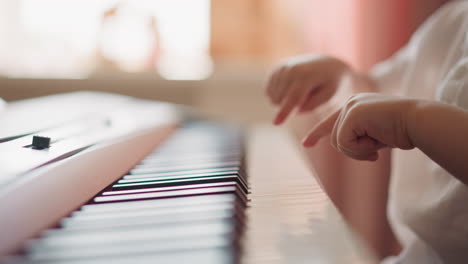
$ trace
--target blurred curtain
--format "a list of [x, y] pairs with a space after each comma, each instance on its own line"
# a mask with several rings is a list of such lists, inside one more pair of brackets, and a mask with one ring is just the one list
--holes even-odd
[[302, 52], [301, 35], [299, 31], [301, 28], [298, 23], [300, 17], [297, 16], [297, 11], [301, 0], [238, 0], [234, 1], [228, 0], [213, 0], [211, 3], [211, 33], [210, 54], [216, 63], [227, 64], [237, 64], [247, 63], [251, 65], [262, 66], [276, 64], [283, 58]]
[[342, 58], [360, 70], [367, 70], [376, 62], [386, 58], [402, 46], [425, 18], [447, 0], [292, 0], [238, 0], [234, 1], [226, 0], [211, 1], [211, 35], [210, 52], [215, 61], [232, 62], [253, 62], [270, 64], [277, 64], [282, 58], [303, 53], [325, 53]]
[[337, 56], [345, 60], [358, 69], [365, 71], [377, 62], [388, 57], [406, 43], [413, 32], [420, 25], [423, 20], [448, 0], [331, 0], [327, 1], [315, 0], [305, 0], [301, 3], [303, 12], [301, 16], [303, 20], [302, 27], [304, 39], [304, 50], [310, 52], [321, 52]]

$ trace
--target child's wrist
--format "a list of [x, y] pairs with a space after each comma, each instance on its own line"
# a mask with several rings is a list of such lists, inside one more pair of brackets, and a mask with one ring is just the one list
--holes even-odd
[[422, 100], [410, 99], [409, 106], [407, 109], [405, 117], [405, 124], [406, 132], [407, 136], [413, 147], [417, 147], [418, 143], [418, 136], [422, 127], [422, 123], [425, 118], [425, 113], [426, 113], [429, 102]]

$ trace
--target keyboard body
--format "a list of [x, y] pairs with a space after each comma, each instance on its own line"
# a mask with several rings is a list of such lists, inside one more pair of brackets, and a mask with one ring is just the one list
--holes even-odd
[[298, 148], [286, 132], [267, 126], [256, 126], [246, 129], [217, 121], [181, 118], [179, 113], [142, 129], [119, 134], [110, 140], [88, 146], [85, 150], [57, 162], [42, 166], [23, 174], [21, 179], [0, 190], [0, 194], [10, 202], [0, 202], [0, 212], [7, 216], [0, 224], [0, 248], [4, 250], [4, 261], [8, 263], [311, 263], [375, 263], [375, 259], [346, 226], [301, 158]]

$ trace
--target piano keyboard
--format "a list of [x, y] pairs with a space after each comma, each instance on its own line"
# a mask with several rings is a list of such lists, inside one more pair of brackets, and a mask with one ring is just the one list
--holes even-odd
[[58, 226], [42, 232], [38, 238], [27, 242], [23, 255], [12, 262], [25, 263], [217, 263], [237, 263], [241, 254], [240, 241], [242, 237], [245, 223], [244, 212], [248, 204], [249, 182], [246, 174], [243, 135], [239, 129], [218, 123], [195, 121], [183, 125], [178, 131], [125, 175], [105, 189], [80, 208], [59, 222]]
[[[0, 143], [0, 175], [9, 180], [0, 193], [0, 263], [226, 263], [261, 264], [318, 263], [377, 263], [373, 256], [348, 227], [323, 191], [301, 154], [301, 149], [288, 130], [268, 125], [254, 124], [245, 135], [237, 128], [215, 122], [194, 121], [178, 126], [185, 115], [176, 106], [103, 93], [81, 92], [10, 103], [0, 120], [0, 140], [20, 135], [17, 139]], [[30, 143], [32, 136], [23, 136], [34, 131], [46, 131], [52, 125], [73, 123], [96, 113], [110, 121], [111, 126], [98, 132], [99, 140], [93, 137], [91, 141], [71, 139], [73, 144], [62, 141], [45, 150], [35, 150], [22, 147]], [[35, 167], [87, 146], [90, 142], [100, 142], [72, 157], [39, 168]]]

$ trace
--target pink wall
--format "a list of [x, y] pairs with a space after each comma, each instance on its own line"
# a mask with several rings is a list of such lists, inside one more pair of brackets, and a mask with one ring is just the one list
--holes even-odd
[[302, 3], [303, 33], [304, 49], [309, 52], [318, 52], [338, 56], [360, 70], [367, 70], [376, 62], [386, 58], [400, 48], [409, 38], [413, 32], [423, 20], [446, 0], [331, 0], [325, 1], [313, 0], [309, 1], [305, 0]]

